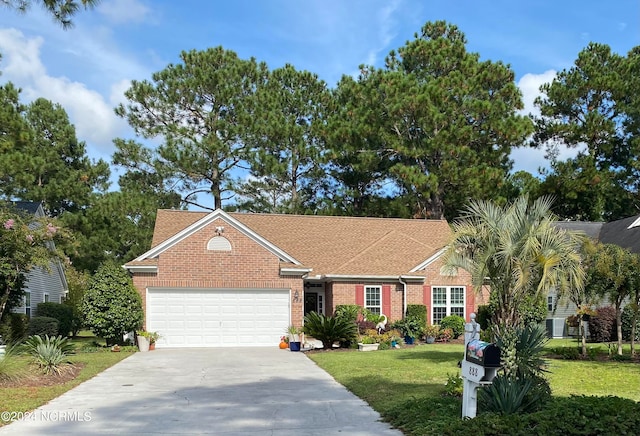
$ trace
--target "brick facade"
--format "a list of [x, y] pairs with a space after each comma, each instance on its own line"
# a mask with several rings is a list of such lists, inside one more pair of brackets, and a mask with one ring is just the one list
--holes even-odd
[[[157, 273], [133, 273], [133, 282], [142, 298], [144, 307], [146, 308], [146, 289], [151, 288], [248, 289], [289, 289], [291, 296], [291, 323], [301, 327], [303, 318], [303, 282], [301, 278], [280, 275], [280, 261], [278, 257], [256, 242], [222, 220], [216, 220], [207, 226], [184, 239], [160, 254]], [[216, 226], [221, 226], [225, 228], [223, 235], [231, 244], [231, 251], [207, 251], [207, 242], [216, 235]]]

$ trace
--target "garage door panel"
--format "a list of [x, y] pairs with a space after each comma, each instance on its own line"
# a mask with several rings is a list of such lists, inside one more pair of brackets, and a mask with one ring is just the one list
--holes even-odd
[[157, 343], [158, 347], [271, 346], [278, 343], [290, 322], [289, 291], [283, 290], [207, 290], [185, 289], [149, 289], [147, 296], [147, 330], [160, 332], [161, 337]]

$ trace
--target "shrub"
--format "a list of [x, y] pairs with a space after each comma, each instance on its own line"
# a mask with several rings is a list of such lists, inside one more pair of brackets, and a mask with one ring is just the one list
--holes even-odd
[[58, 320], [54, 318], [50, 317], [42, 317], [38, 316], [33, 318], [29, 321], [28, 330], [28, 336], [42, 336], [47, 335], [52, 336], [56, 336], [58, 332], [59, 324]]
[[131, 279], [126, 271], [114, 263], [107, 263], [100, 267], [91, 280], [84, 296], [83, 304], [86, 326], [92, 329], [95, 334], [106, 339], [107, 345], [111, 345], [122, 342], [124, 334], [139, 328], [143, 320], [143, 313], [140, 295], [133, 285]]
[[575, 346], [564, 346], [560, 347], [556, 347], [551, 350], [552, 354], [560, 358], [568, 360], [576, 360], [580, 358], [580, 348]]
[[69, 342], [67, 338], [63, 338], [62, 336], [52, 337], [45, 335], [44, 339], [39, 336], [31, 336], [25, 341], [24, 350], [33, 357], [36, 363], [48, 374], [52, 372], [60, 374], [63, 365], [70, 362], [67, 361], [67, 356], [74, 353], [74, 346]]
[[[626, 305], [622, 312], [622, 330], [623, 340], [628, 341], [631, 339], [631, 333], [633, 320], [633, 316], [634, 312], [631, 305]], [[635, 338], [636, 341], [640, 340], [640, 317], [639, 315], [636, 321]]]
[[0, 324], [0, 335], [5, 343], [8, 344], [20, 343], [26, 337], [29, 323], [29, 319], [25, 314], [11, 313], [5, 313]]
[[490, 305], [479, 305], [476, 312], [476, 321], [480, 326], [481, 330], [488, 330], [492, 315], [493, 311]]
[[357, 320], [360, 313], [361, 307], [357, 305], [353, 304], [346, 304], [344, 305], [337, 305], [334, 315], [336, 317], [345, 318], [355, 323]]
[[589, 332], [593, 341], [600, 342], [605, 342], [612, 341], [617, 339], [616, 330], [616, 318], [615, 309], [611, 306], [604, 307], [596, 308], [596, 315], [591, 315], [589, 322]]
[[356, 324], [357, 328], [357, 332], [358, 334], [362, 334], [367, 330], [376, 329], [376, 323], [375, 323], [371, 321], [362, 320], [358, 320]]
[[72, 329], [73, 321], [73, 309], [66, 305], [53, 302], [46, 302], [37, 304], [37, 310], [38, 316], [54, 318], [58, 320], [58, 331], [56, 334], [64, 337], [68, 336]]
[[305, 316], [303, 329], [305, 333], [322, 342], [324, 349], [331, 349], [334, 342], [339, 342], [343, 343], [355, 340], [357, 333], [356, 325], [349, 319], [322, 315], [315, 312], [310, 312]]
[[540, 403], [532, 391], [534, 385], [532, 379], [515, 378], [499, 375], [493, 379], [492, 384], [482, 389], [478, 389], [478, 396], [479, 408], [484, 412], [490, 412], [502, 415], [510, 415], [520, 413], [527, 413], [533, 411]]
[[25, 369], [21, 362], [16, 359], [17, 351], [17, 346], [13, 345], [8, 345], [5, 350], [4, 356], [0, 356], [0, 382], [5, 381], [13, 381], [17, 380], [25, 373]]
[[460, 336], [464, 334], [465, 322], [464, 318], [460, 316], [456, 315], [451, 315], [443, 318], [440, 323], [440, 329], [451, 329], [453, 332], [453, 338], [456, 339]]
[[424, 330], [427, 324], [427, 309], [426, 305], [420, 304], [408, 304], [407, 309], [406, 316], [409, 318], [416, 319], [420, 325], [421, 331], [425, 331]]
[[424, 329], [418, 319], [410, 317], [405, 318], [397, 321], [391, 325], [392, 328], [400, 331], [403, 336], [413, 338], [420, 337], [422, 334]]
[[462, 377], [458, 374], [452, 375], [447, 373], [447, 381], [445, 384], [445, 390], [444, 395], [447, 396], [458, 397], [462, 397], [463, 393], [463, 381]]

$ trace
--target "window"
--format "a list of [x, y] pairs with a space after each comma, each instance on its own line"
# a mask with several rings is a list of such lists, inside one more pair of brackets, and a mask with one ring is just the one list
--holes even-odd
[[439, 324], [444, 317], [451, 315], [457, 315], [465, 318], [465, 287], [453, 286], [434, 286], [432, 289], [432, 324]]
[[31, 313], [31, 292], [26, 290], [24, 298], [25, 313], [30, 319]]
[[44, 293], [43, 296], [43, 302], [47, 303], [48, 301], [49, 303], [50, 299], [49, 293]]
[[554, 310], [554, 306], [553, 297], [554, 296], [550, 295], [547, 298], [547, 305], [548, 311], [552, 311], [551, 312]]
[[364, 290], [365, 294], [364, 299], [365, 304], [365, 308], [376, 314], [381, 314], [381, 286], [366, 286]]

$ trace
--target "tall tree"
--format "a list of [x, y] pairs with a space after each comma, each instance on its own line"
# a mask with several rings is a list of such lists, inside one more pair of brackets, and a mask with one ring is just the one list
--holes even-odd
[[38, 99], [27, 106], [16, 105], [18, 96], [17, 91], [9, 84], [2, 89], [9, 92], [13, 102], [6, 99], [1, 103], [6, 116], [20, 114], [21, 120], [14, 119], [10, 128], [15, 131], [7, 137], [2, 146], [4, 152], [0, 154], [0, 170], [3, 175], [0, 179], [0, 195], [9, 200], [16, 198], [21, 200], [42, 202], [46, 211], [53, 216], [59, 216], [66, 211], [75, 212], [87, 206], [93, 192], [107, 190], [110, 171], [107, 163], [102, 160], [93, 163], [87, 156], [84, 143], [77, 140], [74, 127], [69, 121], [67, 114], [61, 106], [44, 99]]
[[618, 355], [622, 355], [622, 307], [624, 303], [640, 286], [640, 255], [632, 253], [618, 245], [610, 244], [598, 244], [597, 248], [592, 255], [590, 266], [587, 271], [587, 287], [605, 297], [614, 304], [616, 312], [618, 347], [617, 351]]
[[20, 213], [9, 203], [2, 202], [0, 206], [0, 319], [4, 312], [18, 304], [22, 297], [27, 275], [30, 270], [35, 267], [49, 268], [50, 262], [55, 259], [63, 259], [63, 254], [53, 246], [50, 241], [58, 241], [69, 236], [67, 232], [63, 229], [52, 219], [40, 219]]
[[548, 294], [553, 287], [561, 296], [570, 289], [584, 286], [584, 272], [580, 253], [583, 237], [578, 233], [561, 229], [553, 225], [555, 218], [550, 211], [551, 201], [543, 196], [530, 203], [526, 195], [504, 206], [486, 201], [472, 201], [459, 220], [453, 222], [453, 238], [444, 255], [443, 271], [454, 275], [459, 267], [470, 273], [474, 287], [478, 289], [488, 283], [490, 291], [497, 302], [492, 321], [494, 325], [512, 327], [520, 324], [520, 313], [518, 308], [530, 298]]
[[[177, 190], [183, 194], [182, 202], [209, 209], [222, 208], [223, 195], [233, 177], [232, 171], [238, 168], [251, 157], [252, 147], [248, 140], [250, 136], [249, 128], [258, 116], [254, 98], [256, 89], [264, 83], [268, 70], [264, 63], [257, 63], [254, 58], [247, 60], [239, 59], [234, 52], [218, 47], [200, 51], [181, 52], [181, 64], [171, 65], [152, 76], [152, 81], [133, 81], [131, 87], [124, 94], [130, 102], [115, 109], [119, 116], [126, 118], [137, 134], [147, 138], [157, 138], [163, 142], [152, 154], [142, 150], [143, 145], [137, 144], [138, 150], [129, 150], [128, 155], [148, 158], [147, 165], [158, 170], [171, 179]], [[215, 201], [209, 206], [198, 201], [197, 194], [210, 194]]]
[[[545, 147], [553, 162], [552, 171], [542, 185], [543, 192], [552, 193], [558, 197], [554, 210], [563, 218], [574, 219], [609, 220], [627, 217], [637, 204], [637, 182], [640, 172], [636, 162], [640, 154], [640, 144], [638, 137], [640, 122], [640, 114], [637, 110], [638, 100], [634, 95], [638, 93], [640, 83], [636, 77], [640, 70], [638, 50], [632, 50], [627, 57], [613, 53], [608, 45], [592, 43], [579, 53], [574, 66], [560, 72], [552, 82], [541, 87], [543, 95], [536, 100], [536, 105], [540, 107], [541, 116], [536, 119], [537, 127], [533, 142], [540, 147]], [[559, 145], [586, 148], [578, 156], [563, 163], [556, 161]]]
[[501, 62], [479, 61], [479, 54], [466, 52], [466, 37], [456, 26], [442, 22], [426, 23], [415, 39], [389, 55], [384, 69], [362, 68], [361, 84], [374, 89], [365, 95], [374, 95], [381, 103], [372, 109], [379, 116], [375, 123], [382, 128], [371, 132], [382, 136], [371, 139], [379, 144], [377, 152], [381, 158], [390, 161], [389, 175], [400, 189], [412, 197], [413, 216], [437, 218], [454, 218], [469, 198], [491, 198], [499, 193], [499, 188], [511, 167], [509, 156], [512, 147], [522, 145], [532, 126], [529, 119], [516, 113], [522, 106], [521, 95], [515, 84], [513, 71]]
[[[289, 212], [302, 212], [304, 202], [300, 195], [303, 190], [318, 183], [325, 175], [322, 165], [326, 160], [325, 146], [320, 133], [326, 117], [330, 96], [325, 83], [314, 74], [307, 71], [299, 71], [289, 64], [271, 71], [265, 84], [256, 90], [256, 104], [260, 107], [261, 115], [254, 119], [251, 127], [255, 157], [251, 159], [251, 172], [260, 184], [262, 177], [275, 182], [280, 186], [274, 192], [281, 192], [285, 186], [289, 191], [285, 198], [279, 200], [280, 207]], [[250, 190], [255, 187], [256, 181], [252, 179], [245, 184]], [[268, 188], [270, 183], [262, 183], [262, 188]]]
[[35, 1], [29, 0], [0, 0], [0, 5], [13, 9], [21, 13], [25, 13], [33, 3], [38, 3], [52, 16], [54, 20], [60, 24], [66, 29], [73, 26], [71, 19], [78, 11], [82, 5], [86, 10], [95, 7], [99, 2], [99, 0], [82, 0], [78, 1], [72, 0], [39, 0]]

